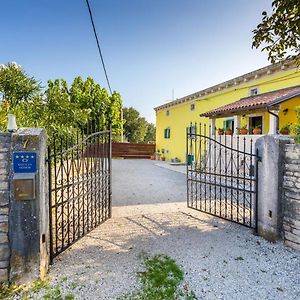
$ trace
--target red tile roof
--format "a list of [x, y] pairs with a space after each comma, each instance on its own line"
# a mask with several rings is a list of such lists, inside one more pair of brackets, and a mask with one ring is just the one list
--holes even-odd
[[253, 96], [246, 97], [241, 99], [237, 101], [201, 114], [200, 116], [209, 117], [228, 114], [229, 113], [251, 110], [262, 108], [266, 108], [280, 103], [300, 95], [300, 85], [291, 87], [279, 90]]

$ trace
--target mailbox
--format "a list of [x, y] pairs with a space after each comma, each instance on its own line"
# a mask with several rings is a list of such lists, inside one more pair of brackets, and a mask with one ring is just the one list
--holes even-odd
[[32, 174], [15, 174], [13, 178], [13, 191], [15, 200], [19, 201], [28, 200], [34, 200], [36, 196], [35, 193], [35, 175], [34, 173]]

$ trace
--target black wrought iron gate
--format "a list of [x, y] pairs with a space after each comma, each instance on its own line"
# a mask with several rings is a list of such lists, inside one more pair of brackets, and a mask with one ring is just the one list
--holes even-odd
[[257, 192], [258, 174], [257, 169], [258, 155], [254, 149], [254, 142], [252, 138], [247, 136], [218, 135], [212, 134], [210, 126], [194, 124], [187, 129], [187, 138], [186, 142], [187, 150], [187, 201], [188, 207], [253, 228], [257, 229]]
[[74, 139], [54, 139], [52, 143], [52, 147], [48, 149], [49, 202], [50, 220], [50, 256], [51, 260], [93, 229], [111, 217], [111, 130], [88, 133], [79, 133]]

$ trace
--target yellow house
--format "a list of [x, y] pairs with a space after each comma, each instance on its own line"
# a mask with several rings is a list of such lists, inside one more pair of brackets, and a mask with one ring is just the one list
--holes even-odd
[[[186, 131], [190, 124], [195, 122], [205, 124], [213, 128], [231, 128], [235, 135], [239, 133], [236, 128], [247, 127], [248, 134], [252, 134], [255, 127], [261, 128], [263, 134], [275, 134], [278, 128], [280, 129], [289, 123], [296, 123], [296, 106], [300, 106], [300, 71], [292, 61], [286, 61], [282, 63], [273, 64], [205, 89], [179, 99], [174, 100], [154, 108], [156, 112], [156, 149], [163, 153], [167, 160], [178, 157], [181, 161], [185, 161], [186, 149]], [[226, 105], [235, 103], [232, 109]], [[250, 102], [249, 106], [243, 104]]]

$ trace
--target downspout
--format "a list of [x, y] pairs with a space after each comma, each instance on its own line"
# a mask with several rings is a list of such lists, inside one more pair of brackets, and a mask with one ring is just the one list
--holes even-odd
[[277, 120], [276, 125], [276, 132], [278, 135], [279, 129], [279, 115], [276, 114], [269, 110], [271, 109], [268, 107], [267, 106], [267, 110], [269, 114], [274, 116], [274, 118], [275, 116]]

